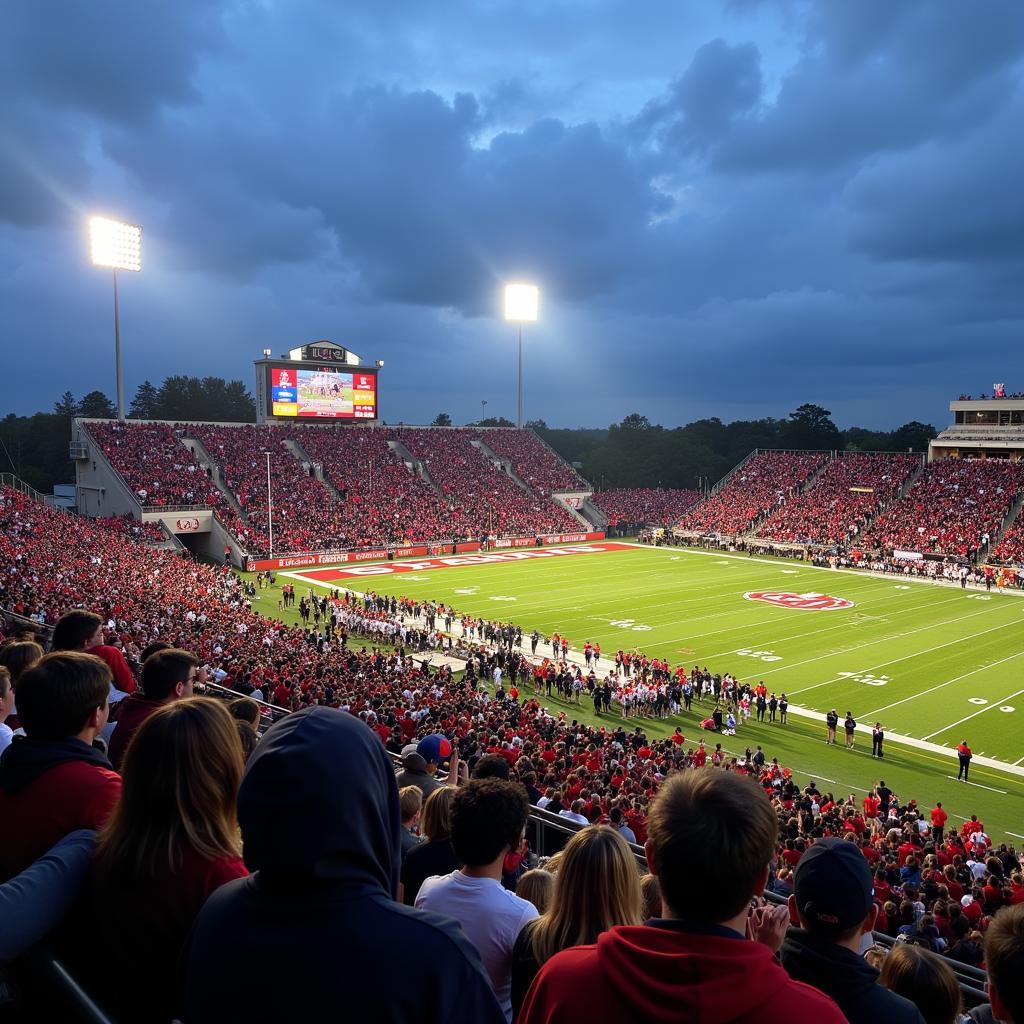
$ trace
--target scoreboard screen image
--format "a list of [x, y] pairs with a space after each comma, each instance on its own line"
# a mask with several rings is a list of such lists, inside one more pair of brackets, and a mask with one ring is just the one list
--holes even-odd
[[324, 366], [315, 368], [270, 367], [269, 411], [272, 416], [320, 419], [375, 419], [377, 409], [377, 378], [375, 374]]

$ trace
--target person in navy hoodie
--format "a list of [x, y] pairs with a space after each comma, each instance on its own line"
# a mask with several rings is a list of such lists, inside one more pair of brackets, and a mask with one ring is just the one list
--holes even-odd
[[[220, 887], [202, 907], [183, 957], [186, 1019], [190, 1024], [256, 1024], [292, 1020], [312, 1024], [342, 1019], [397, 1024], [501, 1024], [505, 1019], [477, 953], [453, 919], [395, 903], [401, 858], [401, 829], [398, 788], [390, 760], [377, 736], [360, 721], [341, 711], [313, 706], [287, 716], [269, 729], [248, 763], [237, 801], [244, 860], [252, 875]], [[223, 956], [228, 949], [234, 964], [253, 964], [265, 959], [267, 950], [282, 950], [302, 964], [300, 972], [286, 983], [258, 984], [250, 972], [227, 968]]]

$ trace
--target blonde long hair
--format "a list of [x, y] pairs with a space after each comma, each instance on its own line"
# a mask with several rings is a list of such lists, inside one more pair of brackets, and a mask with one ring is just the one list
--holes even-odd
[[638, 865], [625, 839], [615, 830], [607, 826], [590, 826], [579, 831], [570, 839], [563, 851], [555, 878], [554, 890], [548, 910], [531, 925], [530, 942], [538, 965], [542, 965], [552, 956], [564, 949], [595, 942], [600, 934], [617, 925], [636, 925], [642, 923], [643, 903]]
[[122, 765], [123, 781], [120, 801], [100, 834], [95, 857], [96, 869], [112, 881], [129, 883], [153, 880], [180, 867], [183, 846], [209, 860], [240, 856], [241, 846], [236, 811], [237, 794], [243, 771], [242, 749], [235, 722], [221, 701], [199, 697], [166, 703], [146, 719], [128, 744]]

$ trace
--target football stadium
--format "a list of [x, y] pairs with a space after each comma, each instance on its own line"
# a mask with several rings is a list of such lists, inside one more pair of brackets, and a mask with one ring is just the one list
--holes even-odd
[[1024, 394], [1019, 354], [1024, 17], [1000, 1], [959, 16], [943, 6], [712, 4], [620, 11], [611, 4], [375, 10], [186, 2], [159, 12], [117, 1], [55, 17], [26, 8], [0, 37], [11, 102], [0, 114], [0, 323], [8, 369], [0, 437], [0, 1024], [269, 1024], [346, 1021], [424, 1024], [1024, 1024]]

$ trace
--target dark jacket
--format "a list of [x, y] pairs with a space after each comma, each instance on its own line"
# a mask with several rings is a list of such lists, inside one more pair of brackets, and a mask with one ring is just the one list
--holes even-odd
[[781, 950], [782, 964], [791, 977], [811, 985], [833, 998], [851, 1024], [924, 1024], [923, 1018], [915, 1004], [878, 984], [879, 972], [862, 957], [843, 947], [815, 936], [801, 928], [789, 928]]
[[108, 757], [115, 770], [121, 771], [124, 754], [130, 740], [145, 721], [149, 717], [162, 706], [163, 702], [145, 697], [141, 692], [137, 691], [124, 700], [121, 705], [115, 727], [111, 734], [108, 750]]
[[419, 753], [410, 753], [402, 759], [403, 771], [398, 775], [397, 784], [399, 789], [409, 786], [417, 786], [423, 794], [424, 800], [433, 792], [443, 786], [443, 782], [427, 772], [426, 760]]
[[[199, 916], [183, 958], [188, 1024], [205, 1024], [362, 1021], [398, 1024], [443, 1021], [459, 1024], [502, 1024], [504, 1018], [475, 949], [452, 920], [396, 903], [401, 843], [398, 789], [389, 757], [374, 733], [347, 713], [315, 706], [287, 716], [269, 730], [248, 763], [237, 803], [246, 865], [254, 874], [221, 887], [207, 902]], [[251, 971], [226, 968], [222, 952], [229, 949], [234, 965], [262, 963], [268, 950], [285, 951], [290, 979], [268, 984], [257, 984]]]

